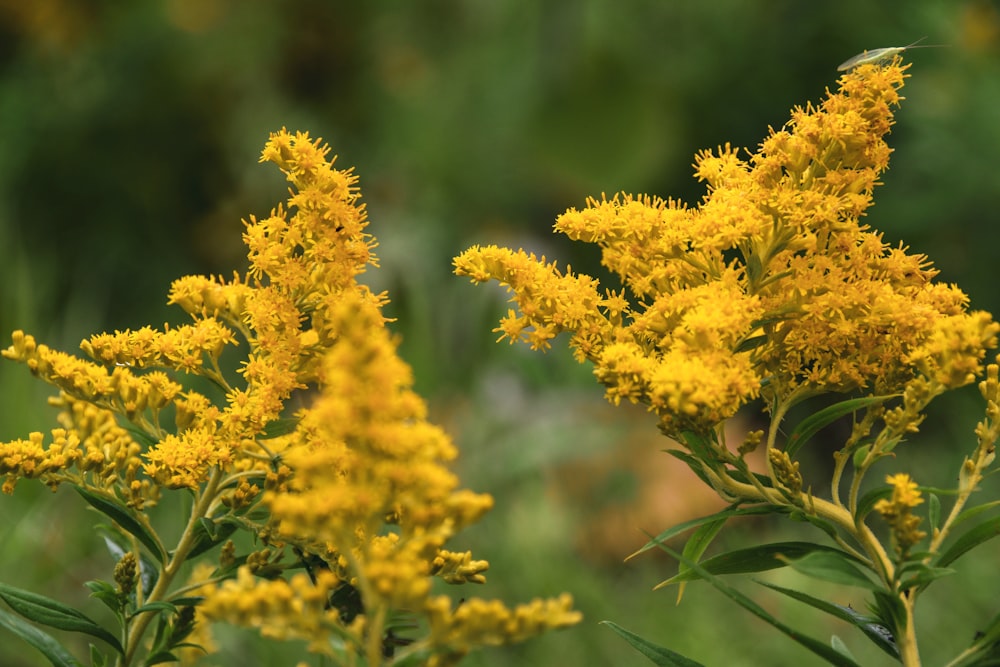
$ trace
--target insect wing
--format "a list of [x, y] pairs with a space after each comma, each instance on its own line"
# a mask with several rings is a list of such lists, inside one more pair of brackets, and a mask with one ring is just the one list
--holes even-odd
[[902, 52], [909, 47], [886, 47], [865, 51], [849, 59], [837, 67], [838, 71], [848, 70], [860, 65], [877, 62]]

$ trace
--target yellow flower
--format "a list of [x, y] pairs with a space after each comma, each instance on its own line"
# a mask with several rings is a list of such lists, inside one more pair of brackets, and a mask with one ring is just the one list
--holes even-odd
[[923, 502], [918, 486], [907, 473], [900, 473], [886, 476], [886, 482], [892, 486], [892, 494], [890, 500], [882, 499], [875, 504], [874, 508], [890, 526], [892, 530], [893, 543], [897, 552], [901, 557], [905, 557], [910, 548], [926, 536], [926, 532], [918, 528], [923, 519], [912, 514], [912, 509]]
[[892, 108], [899, 103], [905, 68], [898, 59], [882, 67], [857, 67], [841, 76], [838, 89], [817, 106], [793, 109], [790, 122], [764, 139], [758, 151], [744, 155], [730, 145], [697, 154], [694, 174], [708, 185], [708, 194], [696, 209], [670, 199], [622, 194], [588, 202], [584, 210], [571, 209], [559, 217], [554, 228], [575, 240], [595, 243], [602, 249], [602, 263], [621, 280], [622, 290], [602, 298], [596, 280], [525, 253], [494, 247], [473, 247], [455, 258], [455, 272], [478, 282], [495, 279], [509, 288], [518, 307], [501, 320], [501, 336], [543, 348], [554, 335], [568, 330], [578, 361], [591, 360], [610, 401], [639, 401], [659, 415], [663, 431], [676, 436], [686, 429], [706, 432], [761, 393], [772, 406], [789, 397], [829, 392], [899, 393], [919, 375], [946, 389], [968, 383], [981, 371], [985, 350], [996, 345], [998, 326], [988, 314], [966, 311], [967, 299], [956, 287], [931, 282], [936, 273], [925, 257], [884, 243], [880, 234], [860, 223], [891, 152], [884, 140], [892, 124]]

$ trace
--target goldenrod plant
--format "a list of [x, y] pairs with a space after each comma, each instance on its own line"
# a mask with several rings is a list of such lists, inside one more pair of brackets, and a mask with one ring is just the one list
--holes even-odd
[[[786, 125], [769, 133], [755, 153], [726, 146], [697, 154], [694, 170], [709, 191], [697, 206], [646, 195], [594, 199], [559, 216], [554, 230], [601, 248], [603, 265], [622, 282], [607, 290], [594, 278], [529, 253], [494, 246], [470, 248], [455, 259], [455, 272], [476, 282], [495, 280], [509, 288], [514, 304], [496, 330], [502, 337], [544, 350], [562, 332], [580, 362], [590, 362], [610, 401], [644, 404], [657, 417], [660, 430], [673, 441], [669, 450], [729, 504], [728, 509], [653, 535], [642, 551], [659, 548], [677, 557], [680, 570], [660, 586], [704, 579], [833, 665], [857, 665], [842, 639], [815, 639], [779, 620], [718, 576], [790, 566], [810, 576], [866, 589], [870, 608], [858, 611], [797, 590], [769, 584], [774, 590], [856, 626], [889, 655], [908, 667], [920, 665], [915, 606], [930, 585], [950, 573], [959, 557], [1000, 532], [1000, 519], [983, 517], [1000, 502], [968, 503], [993, 461], [1000, 424], [1000, 369], [985, 356], [997, 343], [998, 326], [989, 313], [969, 310], [967, 296], [955, 286], [934, 281], [936, 272], [926, 257], [885, 242], [881, 234], [861, 222], [892, 153], [886, 142], [907, 73], [898, 51], [853, 64], [819, 105], [794, 109]], [[932, 400], [977, 380], [987, 408], [950, 489], [928, 488], [899, 468]], [[736, 516], [779, 514], [816, 526], [818, 540], [762, 544], [702, 559], [724, 524]], [[840, 418], [852, 424], [825, 471], [806, 476], [799, 467], [814, 435]], [[1000, 615], [968, 634], [969, 645], [948, 663], [951, 667], [995, 664], [1000, 630]], [[697, 665], [695, 661], [610, 623], [657, 665]], [[679, 553], [664, 542], [689, 531], [690, 536]], [[763, 469], [754, 470], [749, 455], [763, 446]]]
[[[89, 665], [133, 666], [195, 660], [213, 649], [210, 624], [219, 620], [251, 627], [273, 639], [302, 638], [327, 666], [454, 665], [472, 649], [515, 642], [580, 621], [568, 594], [510, 608], [499, 601], [443, 593], [444, 584], [483, 583], [488, 564], [466, 551], [448, 551], [449, 540], [492, 508], [492, 497], [465, 490], [446, 465], [458, 452], [442, 429], [427, 421], [425, 402], [413, 391], [410, 367], [399, 358], [382, 309], [388, 299], [358, 282], [358, 276], [375, 264], [374, 245], [354, 174], [336, 169], [319, 140], [281, 130], [270, 137], [260, 160], [277, 164], [291, 185], [288, 203], [244, 224], [250, 270], [231, 278], [187, 276], [173, 282], [168, 299], [190, 315], [188, 324], [98, 334], [80, 344], [89, 360], [54, 350], [18, 330], [2, 356], [24, 364], [33, 374], [58, 388], [59, 426], [0, 445], [0, 470], [5, 494], [27, 479], [71, 488], [104, 519], [99, 534], [118, 562], [108, 581], [88, 581], [92, 596], [111, 609], [118, 625], [106, 628], [78, 609], [5, 583], [0, 584], [0, 624], [42, 652], [53, 665], [83, 665], [44, 626], [94, 637]], [[152, 510], [170, 494], [186, 498], [182, 531], [174, 535]]]

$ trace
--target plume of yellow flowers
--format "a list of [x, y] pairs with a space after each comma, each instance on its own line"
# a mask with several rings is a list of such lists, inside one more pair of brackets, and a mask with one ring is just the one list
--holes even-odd
[[890, 66], [861, 65], [842, 76], [837, 90], [816, 107], [796, 108], [786, 126], [770, 133], [756, 152], [745, 156], [729, 145], [696, 155], [695, 173], [709, 188], [698, 208], [646, 195], [591, 199], [584, 210], [570, 209], [559, 217], [554, 228], [575, 240], [599, 244], [604, 265], [621, 279], [620, 290], [601, 290], [595, 278], [566, 270], [526, 252], [491, 246], [470, 248], [455, 259], [455, 272], [477, 281], [496, 280], [508, 286], [519, 309], [510, 311], [497, 330], [504, 337], [544, 349], [558, 333], [567, 332], [578, 359], [593, 361], [595, 375], [614, 403], [624, 399], [648, 405], [668, 434], [709, 429], [759, 395], [770, 405], [828, 391], [895, 394], [918, 375], [944, 389], [966, 384], [980, 371], [985, 347], [992, 346], [997, 328], [987, 313], [966, 311], [967, 298], [957, 287], [931, 282], [936, 272], [925, 257], [885, 243], [881, 234], [860, 223], [891, 152], [882, 137], [889, 132], [905, 70], [898, 59]]
[[[351, 664], [379, 665], [416, 657], [434, 665], [451, 665], [475, 647], [517, 641], [546, 630], [575, 624], [581, 618], [568, 595], [511, 609], [499, 602], [468, 599], [458, 606], [431, 591], [434, 578], [453, 584], [483, 582], [488, 563], [444, 548], [449, 539], [491, 509], [492, 497], [463, 490], [446, 465], [457, 453], [446, 433], [427, 421], [424, 401], [412, 390], [411, 368], [399, 358], [381, 309], [387, 300], [356, 280], [376, 260], [355, 175], [334, 168], [326, 147], [304, 134], [282, 131], [271, 135], [260, 160], [275, 163], [291, 183], [289, 203], [244, 224], [250, 270], [233, 278], [188, 276], [173, 282], [168, 299], [191, 315], [191, 323], [159, 330], [149, 327], [93, 336], [80, 345], [90, 361], [57, 351], [18, 331], [3, 356], [25, 363], [34, 374], [60, 388], [61, 423], [47, 443], [41, 433], [0, 445], [0, 468], [9, 494], [20, 479], [36, 478], [52, 487], [72, 483], [96, 508], [106, 510], [163, 565], [153, 590], [139, 590], [137, 606], [171, 599], [171, 583], [185, 559], [222, 544], [219, 567], [208, 577], [187, 585], [205, 596], [197, 617], [251, 625], [269, 636], [306, 638], [312, 649]], [[173, 488], [193, 493], [192, 513], [180, 542], [167, 549], [146, 511]], [[241, 557], [225, 539], [235, 528], [251, 532], [264, 549]], [[134, 656], [151, 613], [139, 614], [126, 657]], [[232, 378], [238, 348], [240, 380]], [[286, 579], [281, 573], [294, 567], [302, 571]], [[308, 406], [290, 414], [290, 401]]]

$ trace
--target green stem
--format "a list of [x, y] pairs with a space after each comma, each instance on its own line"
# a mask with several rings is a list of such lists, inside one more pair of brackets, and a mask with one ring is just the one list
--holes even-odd
[[[186, 526], [171, 557], [162, 570], [155, 586], [146, 599], [146, 603], [165, 600], [169, 589], [195, 543], [196, 528], [199, 520], [205, 516], [218, 490], [222, 474], [218, 468], [213, 468], [208, 480], [192, 510]], [[118, 661], [126, 667], [131, 664], [140, 646], [145, 631], [153, 620], [160, 612], [150, 611], [136, 615], [132, 620], [133, 624], [123, 660]]]

